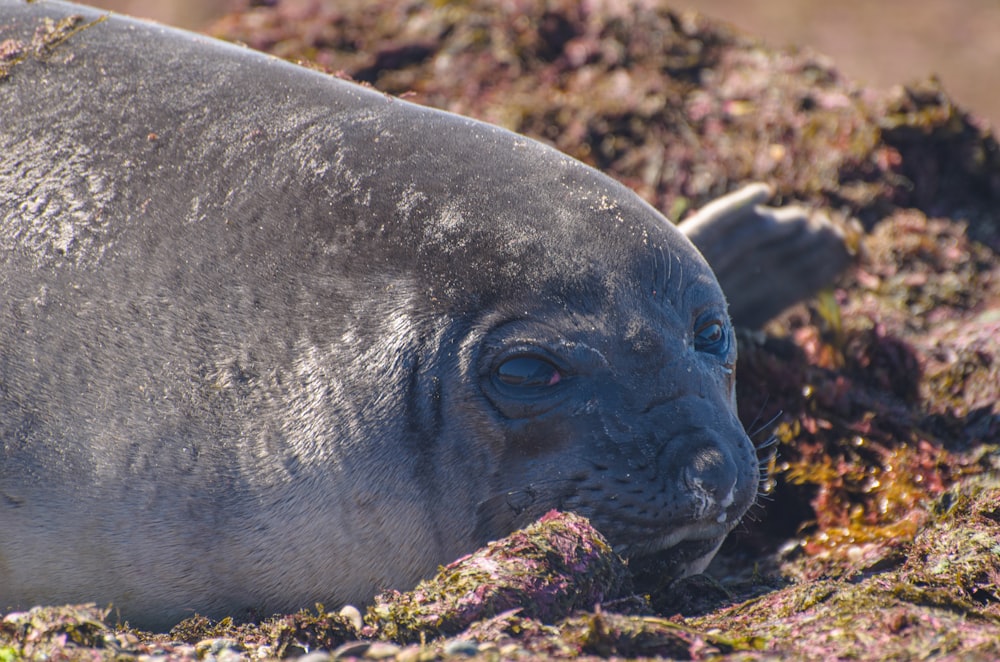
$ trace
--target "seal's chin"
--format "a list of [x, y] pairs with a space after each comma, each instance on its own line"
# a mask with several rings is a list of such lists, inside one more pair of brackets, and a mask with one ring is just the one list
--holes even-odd
[[620, 545], [615, 548], [618, 553], [628, 557], [630, 565], [640, 584], [650, 582], [659, 587], [674, 580], [703, 572], [714, 557], [721, 546], [730, 527], [697, 523], [684, 526], [650, 540]]
[[668, 553], [674, 550], [693, 548], [717, 548], [732, 527], [721, 523], [695, 522], [673, 528], [668, 532], [642, 540], [633, 540], [615, 545], [615, 551], [620, 555], [631, 558], [646, 556], [658, 553]]

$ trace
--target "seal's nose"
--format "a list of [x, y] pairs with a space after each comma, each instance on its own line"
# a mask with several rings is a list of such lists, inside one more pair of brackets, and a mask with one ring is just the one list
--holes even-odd
[[717, 444], [703, 445], [692, 451], [683, 466], [682, 475], [684, 483], [688, 488], [708, 501], [706, 505], [710, 508], [725, 509], [735, 501], [735, 490], [738, 478], [738, 471], [730, 453]]

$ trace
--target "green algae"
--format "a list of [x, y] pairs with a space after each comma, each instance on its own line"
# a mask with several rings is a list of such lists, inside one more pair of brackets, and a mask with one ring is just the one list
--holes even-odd
[[688, 620], [689, 625], [700, 628], [724, 627], [730, 637], [753, 637], [765, 642], [762, 649], [773, 654], [807, 657], [874, 659], [930, 659], [951, 655], [988, 658], [1000, 652], [1000, 641], [996, 636], [1000, 619], [995, 579], [1000, 567], [998, 544], [1000, 529], [993, 518], [1000, 503], [1000, 485], [993, 479], [970, 481], [945, 493], [933, 507], [934, 516], [905, 551], [904, 560], [888, 569], [860, 573], [844, 579], [803, 582], [704, 617]]
[[8, 38], [0, 44], [0, 83], [10, 76], [15, 66], [31, 58], [41, 60], [50, 57], [56, 48], [78, 33], [107, 20], [105, 15], [93, 21], [84, 23], [81, 15], [71, 15], [57, 21], [47, 18], [42, 19], [29, 41]]
[[459, 633], [473, 623], [516, 608], [522, 616], [546, 623], [558, 621], [578, 609], [589, 609], [622, 596], [627, 590], [627, 569], [604, 539], [582, 517], [552, 512], [528, 527], [442, 568], [435, 577], [421, 582], [414, 590], [406, 593], [391, 591], [378, 596], [368, 611], [366, 622], [381, 637], [408, 643]]
[[67, 647], [74, 649], [108, 649], [113, 651], [117, 643], [112, 632], [104, 621], [108, 613], [108, 609], [99, 609], [93, 605], [37, 607], [25, 612], [9, 613], [0, 620], [0, 655], [10, 659], [42, 659], [60, 656]]

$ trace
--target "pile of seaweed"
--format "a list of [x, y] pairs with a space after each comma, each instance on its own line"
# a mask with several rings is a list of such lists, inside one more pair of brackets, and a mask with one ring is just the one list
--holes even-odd
[[[621, 180], [674, 220], [749, 181], [766, 181], [777, 190], [772, 205], [793, 202], [858, 220], [857, 263], [828, 290], [740, 340], [739, 401], [747, 426], [774, 418], [780, 446], [772, 467], [771, 492], [727, 543], [708, 575], [654, 590], [633, 583], [598, 534], [577, 518], [556, 515], [482, 552], [507, 573], [487, 574], [474, 554], [409, 593], [385, 595], [367, 613], [308, 611], [245, 625], [195, 618], [160, 636], [107, 626], [107, 613], [93, 608], [56, 608], [6, 616], [0, 624], [0, 659], [77, 652], [109, 657], [155, 654], [205, 659], [279, 656], [339, 649], [339, 657], [434, 659], [475, 655], [484, 659], [628, 656], [703, 658], [928, 659], [973, 656], [1000, 658], [1000, 202], [1000, 149], [988, 126], [954, 105], [936, 79], [882, 92], [856, 87], [816, 53], [779, 51], [694, 13], [675, 13], [659, 2], [634, 0], [283, 0], [255, 1], [216, 23], [212, 34], [366, 83], [408, 99], [483, 119], [545, 141]], [[529, 564], [541, 574], [525, 581], [525, 546], [539, 550]], [[470, 604], [468, 586], [480, 587]]]

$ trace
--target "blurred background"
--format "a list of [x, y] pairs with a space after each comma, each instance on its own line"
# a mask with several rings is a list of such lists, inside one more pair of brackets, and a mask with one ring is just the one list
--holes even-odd
[[[937, 74], [954, 100], [1000, 127], [1000, 0], [776, 0], [677, 0], [667, 3], [676, 9], [693, 9], [728, 22], [750, 34], [761, 37], [773, 47], [805, 46], [831, 57], [841, 71], [861, 84], [884, 88]], [[88, 4], [195, 30], [202, 30], [233, 6], [233, 0], [90, 0]]]

